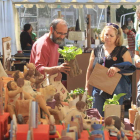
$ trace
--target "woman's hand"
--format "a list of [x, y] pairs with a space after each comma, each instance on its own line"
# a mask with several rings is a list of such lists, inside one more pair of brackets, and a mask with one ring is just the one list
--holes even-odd
[[109, 77], [113, 77], [115, 74], [116, 73], [121, 70], [116, 67], [110, 67], [108, 70], [107, 74]]

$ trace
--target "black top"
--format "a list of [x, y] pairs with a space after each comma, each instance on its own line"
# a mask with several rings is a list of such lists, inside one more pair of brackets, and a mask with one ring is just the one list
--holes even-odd
[[[94, 57], [93, 68], [97, 62], [98, 63], [102, 65], [106, 64], [105, 65], [105, 67], [109, 68], [114, 64], [120, 63], [123, 62], [123, 58], [122, 57], [124, 53], [128, 50], [125, 46], [119, 46], [115, 47], [113, 51], [112, 51], [108, 57], [105, 57], [104, 48], [103, 50], [103, 45], [98, 45], [100, 46], [97, 46], [94, 50], [95, 59]], [[113, 96], [114, 95], [110, 95], [103, 91], [101, 95], [104, 99], [112, 98]]]
[[21, 31], [20, 37], [20, 41], [22, 50], [26, 50], [26, 48], [27, 46], [28, 48], [27, 43], [31, 44], [32, 47], [32, 41], [31, 37], [28, 32], [24, 31], [22, 33]]
[[[112, 51], [108, 57], [105, 57], [104, 48], [103, 50], [103, 45], [101, 45], [97, 46], [94, 50], [94, 53], [96, 62], [101, 63], [99, 64], [103, 64], [105, 61], [105, 67], [109, 68], [114, 64], [123, 62], [123, 58], [122, 57], [124, 53], [128, 50], [125, 46], [119, 46], [115, 47], [113, 51]], [[95, 66], [95, 63], [94, 64]]]

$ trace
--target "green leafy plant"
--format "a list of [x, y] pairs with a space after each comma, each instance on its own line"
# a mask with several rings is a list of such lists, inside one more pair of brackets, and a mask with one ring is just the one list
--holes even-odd
[[110, 99], [106, 99], [105, 103], [104, 101], [103, 112], [105, 108], [105, 105], [110, 104], [114, 104], [119, 105], [119, 104], [118, 100], [123, 96], [127, 94], [125, 93], [121, 93], [117, 95], [115, 94], [114, 94], [112, 99], [108, 98]]
[[94, 28], [93, 31], [94, 32], [98, 34], [98, 36], [101, 32], [101, 29]]
[[75, 95], [84, 94], [85, 91], [84, 88], [78, 88], [73, 91], [73, 93], [77, 94]]
[[59, 48], [58, 51], [63, 57], [64, 59], [68, 61], [73, 60], [75, 59], [76, 55], [82, 54], [82, 49], [80, 48], [78, 48], [74, 46], [68, 47], [64, 46], [64, 48], [62, 49]]
[[67, 93], [67, 96], [65, 100], [64, 98], [64, 102], [69, 102], [70, 97], [71, 98], [69, 93]]
[[93, 104], [93, 97], [89, 95], [87, 95], [87, 102], [86, 100], [87, 104], [87, 108], [89, 109], [92, 108]]
[[79, 95], [83, 95], [85, 91], [84, 88], [78, 88], [74, 90], [71, 90], [70, 94], [69, 92], [70, 95], [73, 99], [77, 97]]

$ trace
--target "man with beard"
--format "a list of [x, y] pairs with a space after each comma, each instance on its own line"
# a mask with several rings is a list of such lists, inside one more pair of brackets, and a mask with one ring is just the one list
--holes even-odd
[[30, 58], [30, 63], [34, 63], [36, 67], [36, 69], [42, 73], [43, 75], [46, 71], [46, 73], [51, 75], [57, 73], [63, 72], [67, 74], [68, 71], [70, 71], [70, 66], [69, 68], [68, 63], [62, 63], [61, 65], [57, 66], [58, 64], [59, 55], [58, 51], [59, 45], [60, 45], [64, 42], [64, 38], [66, 37], [68, 29], [66, 21], [62, 19], [54, 19], [51, 24], [50, 27], [50, 31], [49, 33], [44, 35], [36, 41], [33, 45]]

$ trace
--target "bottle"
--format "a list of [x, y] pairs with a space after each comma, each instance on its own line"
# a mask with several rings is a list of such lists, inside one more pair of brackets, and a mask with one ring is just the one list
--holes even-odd
[[98, 37], [96, 37], [95, 42], [95, 47], [97, 47], [100, 43], [100, 39], [99, 41]]

